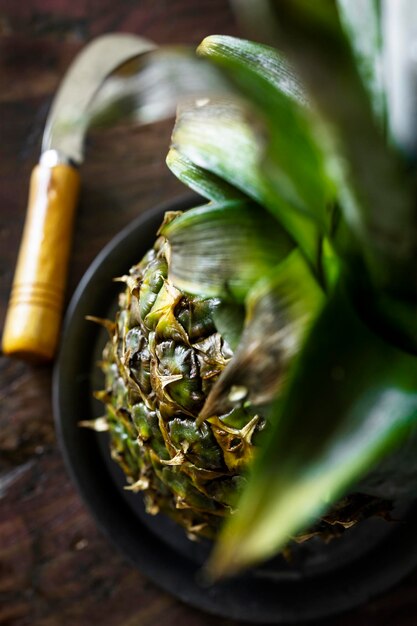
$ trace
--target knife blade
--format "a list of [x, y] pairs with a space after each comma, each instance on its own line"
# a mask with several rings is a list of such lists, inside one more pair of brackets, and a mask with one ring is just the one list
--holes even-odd
[[154, 44], [138, 36], [119, 33], [111, 33], [96, 38], [79, 53], [71, 65], [56, 94], [48, 115], [43, 137], [40, 160], [33, 170], [30, 181], [28, 206], [2, 339], [2, 347], [5, 354], [31, 360], [51, 360], [55, 354], [61, 323], [67, 272], [75, 213], [80, 184], [79, 166], [84, 158], [84, 140], [88, 125], [88, 110], [99, 88], [110, 74], [131, 59], [154, 49]]

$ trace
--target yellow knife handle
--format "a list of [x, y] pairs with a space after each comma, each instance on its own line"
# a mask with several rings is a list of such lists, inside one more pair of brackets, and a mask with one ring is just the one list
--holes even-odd
[[41, 163], [33, 169], [30, 184], [28, 208], [3, 334], [2, 345], [5, 354], [33, 360], [49, 360], [53, 358], [58, 341], [61, 323], [68, 264], [72, 241], [73, 225], [80, 181], [78, 170], [73, 166], [61, 163], [51, 166]]

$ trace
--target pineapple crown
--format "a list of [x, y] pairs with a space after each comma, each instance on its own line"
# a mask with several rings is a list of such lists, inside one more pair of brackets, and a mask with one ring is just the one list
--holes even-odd
[[[405, 15], [417, 12], [413, 2], [341, 0], [258, 0], [237, 0], [235, 4], [262, 44], [226, 36], [208, 36], [197, 49], [199, 59], [183, 49], [155, 51], [145, 56], [136, 79], [113, 78], [100, 92], [91, 118], [95, 124], [117, 120], [121, 109], [140, 121], [152, 121], [172, 111], [170, 105], [181, 95], [167, 163], [176, 176], [209, 202], [165, 222], [160, 229], [169, 246], [170, 278], [180, 289], [199, 296], [220, 298], [215, 324], [236, 352], [211, 392], [199, 420], [233, 405], [232, 386], [245, 387], [249, 404], [268, 406], [269, 429], [236, 512], [223, 528], [208, 569], [214, 577], [232, 572], [281, 550], [291, 536], [322, 515], [332, 503], [360, 483], [362, 491], [377, 483], [382, 495], [397, 499], [413, 494], [417, 487], [417, 471], [413, 471], [417, 449], [417, 296], [416, 263], [417, 254], [416, 203], [412, 106], [397, 93], [411, 92]], [[383, 65], [395, 74], [395, 80], [380, 70]], [[398, 54], [399, 38], [404, 59]]]

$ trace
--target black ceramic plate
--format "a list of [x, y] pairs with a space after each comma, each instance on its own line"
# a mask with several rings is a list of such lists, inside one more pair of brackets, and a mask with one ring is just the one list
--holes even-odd
[[238, 578], [206, 588], [200, 585], [198, 575], [210, 549], [210, 544], [190, 542], [182, 530], [163, 516], [150, 517], [144, 511], [140, 494], [133, 494], [123, 489], [125, 482], [117, 465], [109, 458], [107, 436], [78, 427], [78, 422], [99, 416], [103, 409], [92, 397], [92, 390], [102, 388], [101, 376], [96, 364], [106, 339], [105, 333], [99, 326], [85, 320], [86, 315], [111, 317], [115, 309], [120, 285], [112, 282], [113, 277], [126, 273], [131, 265], [138, 261], [152, 244], [165, 210], [180, 210], [189, 208], [197, 198], [191, 197], [153, 210], [141, 216], [112, 240], [97, 257], [84, 276], [70, 304], [64, 329], [62, 346], [54, 377], [54, 407], [57, 430], [67, 465], [78, 488], [100, 526], [129, 559], [150, 579], [185, 602], [217, 615], [256, 623], [294, 624], [338, 613], [358, 605], [396, 583], [417, 565], [416, 510], [407, 513], [408, 524], [389, 523], [376, 519], [361, 523], [343, 536], [327, 545], [315, 539], [295, 549], [291, 566], [279, 557]]

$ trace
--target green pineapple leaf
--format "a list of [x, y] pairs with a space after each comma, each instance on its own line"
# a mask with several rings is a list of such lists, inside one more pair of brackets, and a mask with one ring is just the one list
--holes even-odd
[[212, 415], [226, 414], [235, 408], [233, 389], [239, 389], [247, 406], [257, 407], [268, 404], [281, 392], [287, 378], [289, 365], [297, 354], [311, 326], [326, 301], [324, 295], [299, 249], [295, 249], [275, 267], [273, 274], [259, 280], [249, 292], [246, 299], [246, 318], [239, 344], [236, 346], [233, 358], [214, 385], [199, 416], [199, 422]]
[[247, 487], [239, 503], [237, 513], [225, 524], [209, 565], [209, 572], [215, 577], [235, 572], [244, 567], [271, 556], [285, 546], [294, 534], [306, 528], [382, 459], [417, 429], [417, 358], [402, 352], [379, 338], [359, 319], [341, 290], [335, 290], [316, 321], [299, 358], [295, 361], [284, 397], [278, 399], [271, 412], [272, 431], [264, 442]]
[[251, 202], [240, 200], [230, 200], [197, 207], [165, 222], [159, 232], [168, 239], [170, 247], [169, 277], [176, 286], [188, 293], [195, 294], [205, 297], [219, 297], [225, 300], [243, 302], [251, 287], [261, 278], [272, 272], [274, 268], [295, 247], [286, 233], [267, 211]]
[[173, 147], [171, 147], [167, 156], [166, 162], [171, 171], [177, 176], [177, 178], [191, 189], [207, 199], [213, 201], [220, 201], [239, 198], [244, 199], [245, 195], [235, 187], [228, 183], [223, 179], [197, 165]]
[[263, 25], [267, 11], [269, 27], [269, 42], [272, 38], [285, 52], [302, 80], [321, 121], [327, 141], [323, 141], [323, 149], [327, 152], [330, 171], [340, 191], [339, 198], [344, 217], [356, 240], [372, 285], [402, 300], [417, 301], [417, 281], [410, 281], [409, 277], [415, 269], [417, 250], [416, 208], [414, 198], [414, 184], [398, 154], [389, 148], [381, 131], [375, 122], [368, 95], [357, 69], [353, 54], [342, 28], [335, 2], [320, 0], [313, 3], [303, 0], [261, 0], [252, 8], [253, 16], [259, 13]]
[[289, 206], [315, 220], [323, 232], [327, 231], [329, 216], [328, 205], [333, 202], [335, 189], [327, 173], [319, 145], [320, 137], [311, 121], [306, 101], [299, 83], [280, 54], [272, 48], [235, 38], [222, 36], [209, 36], [198, 47], [198, 53], [211, 61], [223, 70], [231, 81], [252, 104], [266, 127], [267, 137], [264, 156], [261, 166], [272, 192], [284, 196]]
[[249, 108], [241, 102], [227, 98], [214, 98], [189, 102], [179, 107], [172, 137], [172, 146], [180, 155], [193, 163], [197, 167], [226, 181], [269, 210], [273, 213], [299, 246], [312, 265], [316, 270], [321, 246], [321, 235], [317, 226], [311, 217], [293, 209], [289, 204], [284, 185], [280, 193], [272, 189], [263, 169], [263, 157], [265, 149], [265, 130], [259, 117]]
[[383, 127], [385, 126], [386, 110], [386, 97], [383, 78], [383, 67], [382, 32], [380, 0], [336, 0], [341, 22], [348, 38], [354, 54], [358, 70], [365, 87], [369, 93], [374, 113]]
[[219, 301], [217, 306], [213, 309], [213, 318], [217, 329], [221, 335], [227, 342], [233, 351], [236, 350], [240, 342], [244, 326], [245, 314], [245, 310], [243, 305], [236, 302], [228, 301]]
[[417, 151], [417, 107], [415, 95], [415, 60], [413, 52], [415, 43], [415, 26], [417, 18], [417, 4], [412, 0], [384, 0], [382, 6], [382, 26], [384, 50], [384, 64], [385, 84], [387, 103], [387, 129], [390, 142], [397, 147], [414, 168]]
[[274, 100], [278, 97], [288, 98], [306, 106], [308, 101], [306, 93], [298, 78], [282, 54], [276, 49], [266, 45], [234, 37], [222, 35], [212, 35], [205, 38], [197, 49], [197, 53], [204, 58], [208, 58], [224, 69], [235, 83], [239, 85], [240, 91], [250, 93], [262, 109], [267, 105], [265, 96], [269, 95], [271, 90], [275, 91]]

